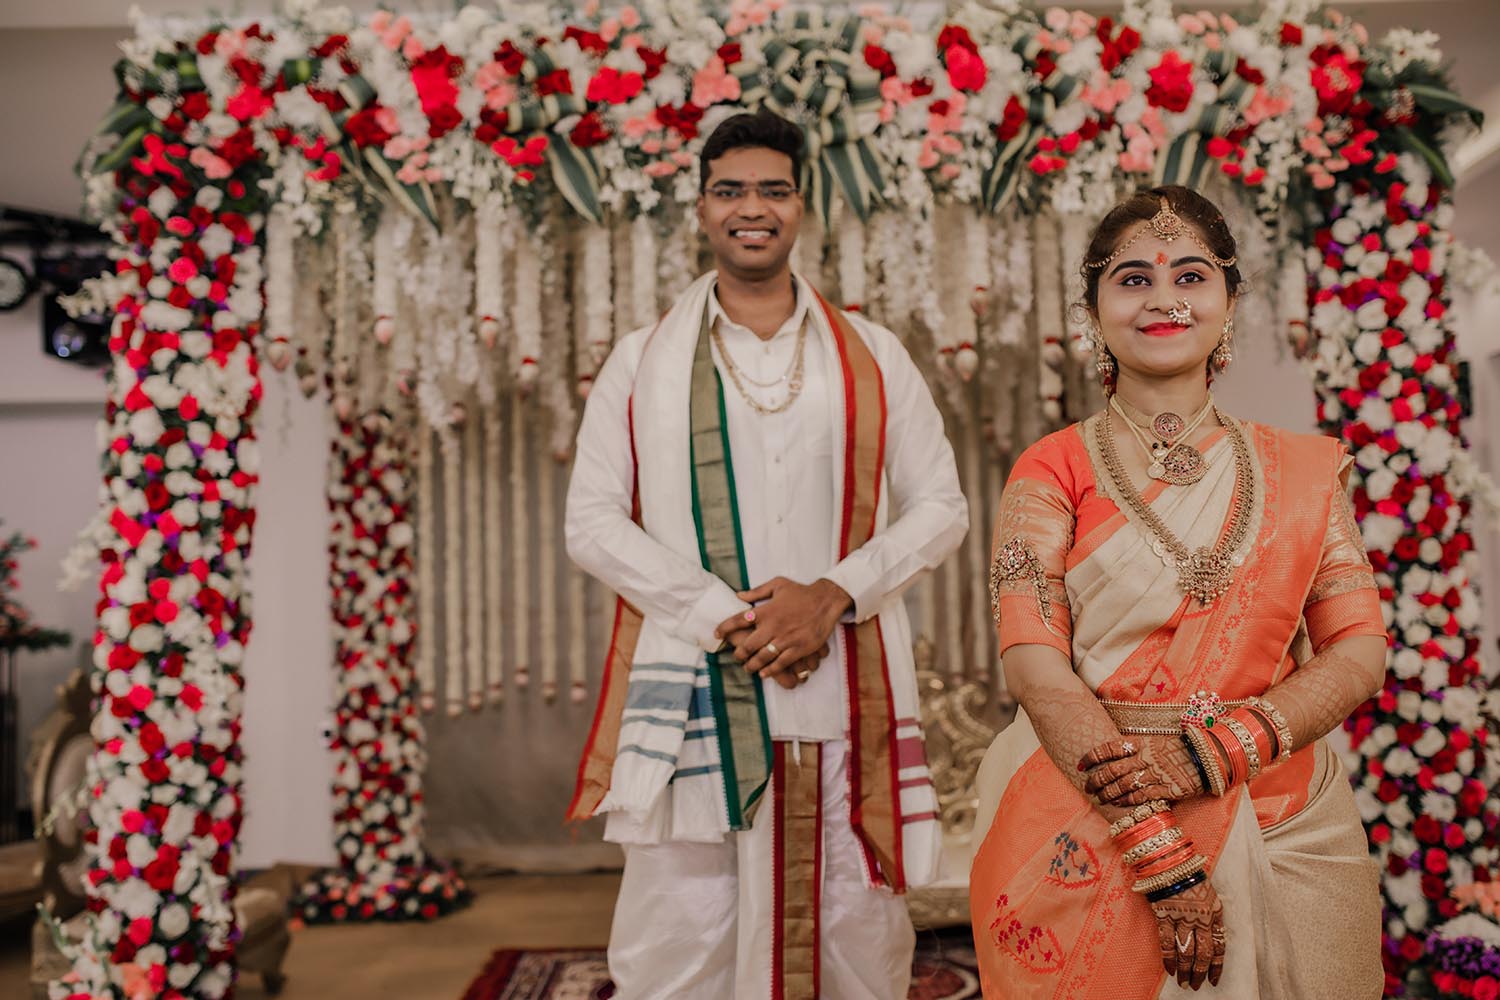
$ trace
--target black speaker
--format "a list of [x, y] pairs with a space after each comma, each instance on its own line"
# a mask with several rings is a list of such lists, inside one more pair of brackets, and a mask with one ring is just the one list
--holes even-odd
[[36, 261], [36, 276], [43, 289], [42, 346], [44, 353], [69, 362], [96, 367], [108, 365], [110, 358], [108, 343], [111, 321], [107, 313], [70, 317], [58, 300], [59, 296], [72, 294], [78, 291], [84, 281], [100, 274], [112, 267], [109, 257], [95, 250], [65, 247], [37, 252]]

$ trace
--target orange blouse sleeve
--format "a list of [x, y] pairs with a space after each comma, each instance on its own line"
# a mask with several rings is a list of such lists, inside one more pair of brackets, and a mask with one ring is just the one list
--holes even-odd
[[1073, 543], [1076, 515], [1064, 453], [1049, 437], [1023, 453], [1012, 470], [1001, 501], [989, 578], [992, 613], [998, 632], [1001, 653], [1013, 645], [1033, 643], [1052, 646], [1071, 659], [1071, 615], [1064, 579], [1066, 558]]
[[1387, 635], [1376, 583], [1348, 493], [1347, 483], [1352, 459], [1341, 446], [1319, 569], [1307, 597], [1304, 610], [1309, 638], [1315, 651], [1320, 651], [1346, 637], [1357, 635]]

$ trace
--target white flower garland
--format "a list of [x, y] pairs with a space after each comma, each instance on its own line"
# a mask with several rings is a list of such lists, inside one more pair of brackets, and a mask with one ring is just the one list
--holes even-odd
[[449, 717], [462, 715], [464, 703], [464, 600], [462, 504], [462, 446], [459, 434], [451, 430], [440, 433], [442, 467], [444, 567], [444, 636], [445, 710]]
[[416, 439], [415, 451], [418, 464], [417, 528], [417, 604], [418, 608], [416, 674], [419, 691], [419, 707], [429, 713], [436, 708], [436, 670], [438, 626], [436, 569], [438, 558], [436, 531], [437, 511], [436, 465], [437, 451], [431, 427], [421, 422]]
[[[587, 680], [588, 672], [587, 639], [588, 630], [580, 627], [569, 628], [568, 659], [570, 682], [569, 698], [572, 703], [580, 704], [588, 698]], [[566, 569], [568, 577], [568, 614], [573, 621], [580, 622], [587, 621], [589, 578], [574, 566]]]
[[836, 231], [838, 282], [839, 294], [844, 308], [851, 311], [862, 311], [866, 305], [866, 226], [854, 212], [845, 215]]
[[607, 356], [612, 342], [612, 304], [610, 298], [600, 292], [610, 287], [611, 265], [611, 232], [607, 226], [591, 225], [583, 228], [581, 235], [582, 249], [581, 269], [584, 294], [574, 301], [582, 304], [582, 321], [576, 323], [582, 335], [581, 350], [576, 353], [575, 358], [582, 395], [587, 396], [586, 383], [590, 383]]
[[298, 295], [295, 246], [296, 227], [288, 207], [278, 205], [268, 213], [266, 227], [265, 335], [267, 339], [266, 357], [275, 370], [284, 371], [292, 363], [294, 352], [290, 342], [295, 329], [295, 306]]
[[373, 244], [371, 302], [374, 319], [373, 335], [381, 345], [389, 345], [396, 334], [398, 310], [398, 240], [401, 228], [410, 231], [410, 218], [399, 212], [382, 212], [376, 228]]
[[530, 546], [536, 533], [528, 517], [530, 477], [528, 473], [526, 458], [526, 407], [521, 393], [512, 393], [510, 399], [510, 425], [511, 429], [509, 483], [512, 516], [511, 577], [518, 587], [517, 610], [511, 629], [516, 667], [514, 674], [516, 688], [523, 691], [530, 685], [530, 630], [532, 607], [528, 599], [533, 591], [525, 582], [531, 580]]
[[959, 318], [955, 331], [954, 370], [963, 382], [971, 380], [978, 370], [980, 358], [977, 348], [981, 339], [980, 331], [986, 309], [990, 266], [988, 255], [989, 246], [985, 220], [967, 206], [961, 206], [957, 216], [962, 238], [958, 245], [962, 247], [962, 287], [959, 296], [952, 301], [968, 303], [969, 309], [955, 308], [952, 315]]
[[634, 328], [647, 326], [655, 322], [659, 315], [657, 291], [660, 262], [654, 221], [649, 215], [641, 214], [630, 222], [630, 275], [632, 316]]
[[465, 421], [463, 432], [463, 455], [464, 509], [463, 533], [465, 577], [465, 646], [467, 673], [467, 704], [471, 711], [478, 711], [484, 705], [485, 681], [485, 571], [478, 555], [486, 551], [485, 535], [494, 531], [485, 518], [481, 417], [477, 415]]
[[503, 517], [502, 440], [503, 428], [499, 402], [483, 409], [484, 435], [484, 553], [484, 615], [485, 628], [484, 653], [486, 690], [491, 704], [499, 704], [504, 698], [504, 669], [505, 605], [503, 601], [504, 553], [502, 541]]
[[495, 195], [484, 199], [476, 207], [474, 263], [475, 281], [475, 307], [480, 341], [488, 349], [493, 349], [499, 340], [505, 315], [504, 288], [504, 252], [509, 231], [506, 208], [502, 197]]
[[1040, 216], [1033, 223], [1038, 231], [1034, 242], [1036, 319], [1039, 350], [1038, 372], [1043, 415], [1048, 424], [1055, 426], [1062, 421], [1062, 407], [1064, 350], [1062, 346], [1063, 328], [1063, 306], [1060, 276], [1061, 257], [1055, 218]]
[[523, 226], [518, 232], [512, 264], [515, 286], [515, 295], [512, 305], [512, 319], [515, 336], [513, 363], [518, 391], [524, 394], [531, 392], [540, 374], [540, 360], [542, 353], [542, 322], [543, 286], [541, 252], [536, 242]]
[[610, 231], [611, 247], [611, 276], [613, 339], [616, 343], [635, 329], [635, 301], [633, 285], [632, 233], [633, 223], [615, 215]]
[[536, 490], [538, 510], [537, 540], [538, 554], [535, 579], [538, 590], [538, 634], [540, 650], [540, 669], [543, 697], [549, 704], [557, 697], [559, 680], [558, 648], [561, 637], [558, 632], [558, 565], [556, 549], [558, 537], [555, 507], [555, 478], [558, 470], [552, 459], [540, 454], [537, 461]]

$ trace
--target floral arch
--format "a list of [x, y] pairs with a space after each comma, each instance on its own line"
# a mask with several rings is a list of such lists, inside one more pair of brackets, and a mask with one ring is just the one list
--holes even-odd
[[[434, 664], [446, 658], [448, 709], [499, 695], [505, 680], [479, 656], [499, 641], [448, 603], [441, 624], [432, 606], [437, 497], [500, 517], [503, 445], [533, 425], [566, 458], [581, 397], [616, 336], [651, 318], [697, 266], [690, 216], [701, 135], [728, 111], [765, 104], [799, 122], [809, 142], [810, 229], [798, 265], [903, 334], [983, 466], [1090, 405], [1059, 278], [1081, 255], [1085, 221], [1129, 187], [1148, 182], [1214, 183], [1239, 195], [1248, 241], [1268, 258], [1263, 321], [1299, 335], [1324, 430], [1344, 438], [1357, 460], [1355, 499], [1394, 639], [1385, 691], [1349, 720], [1357, 797], [1385, 876], [1387, 992], [1470, 993], [1500, 956], [1500, 932], [1466, 906], [1495, 903], [1496, 763], [1478, 650], [1468, 517], [1480, 483], [1460, 431], [1468, 396], [1448, 317], [1452, 209], [1443, 138], [1477, 114], [1445, 90], [1430, 40], [1405, 31], [1374, 42], [1358, 24], [1304, 1], [1274, 0], [1247, 22], [1137, 0], [1112, 19], [1056, 9], [1038, 15], [1009, 0], [963, 7], [929, 28], [880, 13], [796, 12], [745, 0], [710, 14], [687, 2], [651, 0], [558, 23], [540, 9], [510, 17], [470, 6], [443, 20], [353, 14], [301, 0], [273, 20], [140, 22], [117, 69], [120, 96], [80, 161], [90, 207], [114, 241], [118, 268], [90, 290], [115, 315], [103, 440], [104, 502], [88, 541], [100, 561], [94, 685], [100, 696], [90, 810], [92, 931], [53, 996], [125, 997], [127, 978], [144, 977], [161, 996], [221, 997], [234, 979], [233, 859], [240, 821], [240, 660], [252, 626], [244, 563], [255, 527], [260, 363], [296, 368], [306, 392], [326, 391], [337, 421], [328, 477], [338, 686], [336, 832], [341, 863], [301, 900], [307, 919], [434, 917], [465, 891], [421, 850], [422, 710], [439, 702]], [[474, 561], [456, 588], [500, 593]], [[449, 553], [499, 540], [444, 532]], [[998, 415], [993, 399], [1023, 399], [1025, 414]]]

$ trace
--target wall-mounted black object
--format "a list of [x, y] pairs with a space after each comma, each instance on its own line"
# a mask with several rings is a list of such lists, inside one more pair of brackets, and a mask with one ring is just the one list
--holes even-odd
[[110, 359], [107, 344], [110, 322], [108, 315], [70, 317], [57, 299], [77, 292], [84, 281], [113, 266], [105, 251], [108, 242], [96, 227], [82, 221], [26, 209], [0, 206], [0, 311], [16, 310], [34, 293], [42, 294], [42, 349], [49, 356], [86, 365], [106, 365]]

